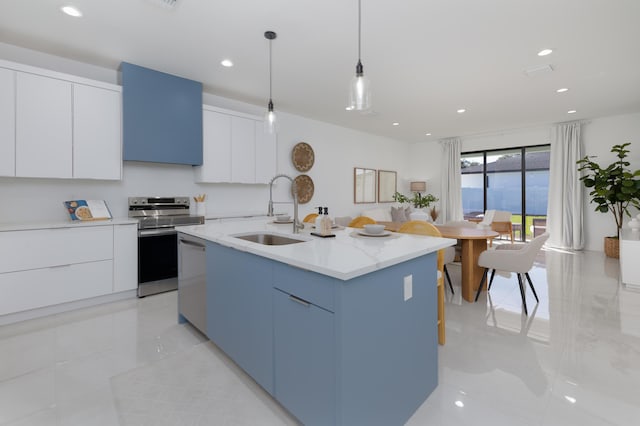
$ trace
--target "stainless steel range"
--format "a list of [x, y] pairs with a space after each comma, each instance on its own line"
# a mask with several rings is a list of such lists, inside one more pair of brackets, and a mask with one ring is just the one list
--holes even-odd
[[138, 297], [141, 297], [177, 289], [178, 264], [177, 241], [177, 232], [174, 226], [204, 224], [204, 216], [189, 215], [190, 197], [129, 197], [129, 217], [138, 219]]

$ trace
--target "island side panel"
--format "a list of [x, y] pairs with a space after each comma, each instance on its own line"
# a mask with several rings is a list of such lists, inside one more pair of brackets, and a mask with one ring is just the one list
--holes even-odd
[[273, 261], [262, 257], [208, 242], [207, 249], [207, 336], [267, 391], [273, 395], [273, 310], [272, 306], [273, 276]]
[[[438, 384], [436, 252], [427, 255], [347, 281], [337, 288], [335, 313], [338, 362], [338, 424], [347, 425], [357, 424], [378, 425], [403, 424], [425, 400]], [[412, 297], [405, 302], [404, 279], [407, 275], [412, 277]]]

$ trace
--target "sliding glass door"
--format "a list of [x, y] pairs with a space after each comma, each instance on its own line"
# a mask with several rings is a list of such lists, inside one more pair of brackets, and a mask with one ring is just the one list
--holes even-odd
[[481, 220], [486, 210], [497, 210], [510, 212], [515, 239], [523, 241], [539, 233], [546, 225], [546, 214], [548, 191], [549, 159], [549, 145], [526, 147], [463, 153], [461, 159], [463, 212], [465, 219], [473, 221]]

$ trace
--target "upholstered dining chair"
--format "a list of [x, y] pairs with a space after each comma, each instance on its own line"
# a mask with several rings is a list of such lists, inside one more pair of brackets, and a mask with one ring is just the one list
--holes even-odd
[[359, 216], [355, 218], [349, 223], [348, 227], [357, 228], [362, 228], [365, 226], [363, 225], [372, 224], [376, 224], [375, 220], [369, 217], [365, 216]]
[[517, 276], [525, 315], [528, 315], [525, 292], [526, 292], [523, 275], [526, 279], [532, 291], [537, 302], [539, 302], [538, 297], [529, 274], [536, 256], [549, 237], [549, 233], [546, 232], [528, 243], [515, 245], [503, 245], [499, 246], [494, 249], [487, 250], [481, 253], [478, 259], [478, 265], [484, 268], [484, 273], [477, 291], [475, 299], [476, 303], [486, 281], [489, 270], [492, 270], [487, 289], [488, 292], [491, 287], [494, 276], [496, 270], [511, 272], [515, 272]]
[[[438, 329], [438, 341], [440, 345], [445, 345], [445, 324], [444, 301], [444, 278], [443, 274], [445, 262], [445, 255], [446, 249], [442, 249], [438, 251], [437, 260], [437, 268], [438, 272], [437, 279], [437, 313], [438, 319], [437, 323]], [[416, 220], [403, 223], [397, 232], [402, 233], [416, 234], [430, 236], [441, 237], [441, 233], [434, 225], [425, 221]], [[448, 249], [453, 249], [453, 247], [448, 247]], [[453, 288], [451, 288], [453, 293]]]
[[353, 219], [351, 216], [341, 216], [339, 217], [335, 217], [334, 219], [334, 223], [339, 226], [347, 227], [349, 224]]
[[310, 213], [304, 217], [303, 222], [310, 223], [314, 223], [314, 222], [318, 215], [317, 213]]
[[[496, 210], [493, 216], [493, 219], [491, 223], [491, 229], [496, 232], [498, 232], [499, 236], [506, 235], [509, 237], [512, 244], [514, 243], [513, 229], [513, 225], [511, 219], [512, 213], [508, 211], [502, 211]], [[490, 243], [491, 246], [492, 239]]]

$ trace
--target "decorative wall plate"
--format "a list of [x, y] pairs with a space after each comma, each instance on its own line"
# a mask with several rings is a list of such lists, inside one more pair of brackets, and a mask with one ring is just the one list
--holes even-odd
[[314, 193], [314, 184], [311, 178], [307, 175], [299, 175], [294, 179], [294, 183], [297, 187], [298, 191], [298, 200], [299, 204], [305, 204], [310, 201]]
[[295, 169], [301, 172], [305, 172], [309, 171], [312, 167], [314, 163], [315, 158], [313, 149], [310, 145], [304, 142], [300, 142], [293, 147], [292, 154], [292, 161]]

